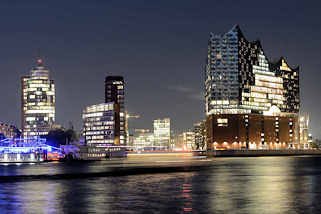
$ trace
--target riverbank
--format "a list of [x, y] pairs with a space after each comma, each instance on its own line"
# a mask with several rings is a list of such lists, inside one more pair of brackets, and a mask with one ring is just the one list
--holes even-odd
[[218, 150], [208, 151], [207, 154], [208, 157], [249, 157], [270, 156], [292, 156], [311, 155], [320, 155], [321, 157], [321, 150], [315, 149], [308, 149], [300, 150], [288, 149], [286, 150]]

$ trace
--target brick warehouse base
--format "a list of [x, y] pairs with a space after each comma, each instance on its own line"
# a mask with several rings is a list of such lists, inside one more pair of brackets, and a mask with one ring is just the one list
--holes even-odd
[[298, 141], [298, 127], [297, 123], [298, 121], [297, 117], [283, 116], [267, 116], [260, 114], [221, 114], [217, 115], [209, 115], [206, 121], [207, 145], [207, 148], [211, 150], [216, 149], [232, 149], [236, 150], [243, 149], [277, 149], [298, 148], [299, 144], [295, 143]]
[[205, 154], [209, 157], [249, 157], [268, 156], [291, 156], [310, 155], [314, 155], [321, 156], [321, 150], [305, 149], [285, 149], [283, 150], [219, 150], [209, 151]]

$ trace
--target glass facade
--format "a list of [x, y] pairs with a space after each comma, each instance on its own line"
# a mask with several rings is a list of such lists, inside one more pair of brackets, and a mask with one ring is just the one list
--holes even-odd
[[36, 67], [31, 70], [31, 76], [26, 76], [21, 78], [22, 84], [22, 121], [23, 137], [33, 137], [37, 136], [46, 135], [49, 131], [52, 126], [55, 122], [55, 90], [54, 81], [50, 79], [49, 72], [42, 64], [42, 60], [38, 59]]
[[300, 97], [299, 76], [299, 67], [295, 68], [290, 68], [283, 57], [281, 57], [281, 58], [278, 62], [274, 63], [270, 63], [270, 67], [273, 72], [278, 76], [282, 77], [283, 81], [283, 86], [285, 90], [284, 92], [284, 96], [285, 98], [283, 108], [282, 106], [281, 111], [294, 113], [298, 113], [300, 108]]
[[271, 62], [266, 56], [259, 40], [251, 42], [246, 39], [237, 24], [228, 32], [223, 35], [217, 35], [211, 34], [208, 44], [208, 51], [205, 69], [205, 85], [206, 123], [206, 135], [207, 149], [289, 149], [298, 148], [298, 115], [300, 106], [299, 85], [299, 68], [290, 68], [283, 57], [276, 62]]
[[119, 133], [119, 104], [115, 104], [114, 102], [108, 102], [110, 103], [105, 103], [89, 106], [84, 109], [82, 117], [83, 119], [83, 133], [87, 147], [88, 151], [87, 156], [84, 157], [89, 160], [103, 160], [114, 157], [124, 157], [125, 153], [125, 148], [119, 145], [120, 138]]
[[115, 105], [112, 101], [111, 103], [105, 103], [96, 105], [88, 106], [83, 112], [83, 134], [85, 138], [86, 144], [90, 147], [103, 147], [113, 145], [115, 140]]
[[166, 147], [168, 149], [170, 146], [170, 120], [169, 118], [166, 118], [162, 119], [154, 120], [154, 125], [153, 123], [154, 129], [154, 146], [161, 148], [162, 146], [165, 150]]
[[215, 113], [230, 112], [237, 111], [239, 108], [239, 96], [240, 92], [239, 89], [240, 83], [238, 64], [238, 33], [237, 29], [233, 29], [226, 34], [222, 36], [211, 34], [208, 46], [208, 52], [205, 77], [206, 96], [205, 94], [206, 102], [206, 110], [207, 114]]
[[247, 41], [243, 35], [239, 27], [235, 26], [227, 33], [223, 35], [217, 35], [211, 34], [208, 46], [208, 53], [205, 71], [205, 89], [206, 111], [207, 115], [216, 114], [247, 114], [251, 113], [264, 114], [269, 114], [273, 105], [279, 109], [281, 113], [293, 113], [295, 116], [299, 110], [299, 68], [293, 69], [288, 66], [283, 58], [278, 62], [274, 63], [269, 62], [264, 53], [259, 41], [251, 42]]

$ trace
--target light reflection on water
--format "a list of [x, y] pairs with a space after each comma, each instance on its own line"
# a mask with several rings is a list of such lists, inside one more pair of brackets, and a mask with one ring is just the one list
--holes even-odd
[[[318, 213], [321, 208], [321, 157], [266, 157], [264, 158], [227, 158], [213, 159], [205, 163], [210, 165], [199, 171], [184, 172], [141, 174], [134, 175], [64, 179], [41, 178], [7, 182], [0, 182], [0, 213]], [[76, 165], [68, 166], [63, 164], [49, 165], [30, 165], [0, 166], [0, 172], [6, 175], [21, 175], [27, 172], [32, 174], [39, 172], [48, 174], [78, 172], [94, 172], [106, 169], [106, 165], [99, 163], [92, 163], [88, 165]], [[169, 162], [167, 166], [174, 164]]]
[[0, 207], [6, 210], [5, 214], [6, 213], [56, 213], [60, 211], [61, 207], [59, 206], [59, 202], [56, 198], [60, 193], [60, 188], [61, 184], [44, 181], [32, 181], [30, 182], [9, 183], [0, 185], [1, 190], [0, 199]]

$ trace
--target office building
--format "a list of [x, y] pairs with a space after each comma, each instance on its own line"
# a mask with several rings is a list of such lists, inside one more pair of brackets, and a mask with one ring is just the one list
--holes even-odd
[[31, 71], [30, 76], [23, 76], [21, 79], [21, 99], [22, 121], [22, 133], [24, 137], [34, 137], [46, 135], [55, 121], [55, 90], [54, 81], [50, 78], [49, 71], [44, 67], [42, 59], [38, 59], [37, 64]]
[[105, 103], [89, 106], [84, 109], [82, 117], [83, 119], [83, 135], [85, 139], [87, 146], [92, 147], [103, 147], [113, 145], [119, 145], [119, 127], [117, 127], [118, 121], [119, 105], [112, 102], [108, 102], [110, 103]]
[[170, 119], [168, 118], [163, 118], [165, 119], [160, 119], [154, 120], [153, 127], [154, 125], [154, 144], [155, 148], [162, 150], [163, 149], [169, 149], [170, 147], [170, 142], [171, 138], [170, 133]]
[[219, 148], [228, 149], [275, 149], [298, 148], [298, 114], [300, 106], [299, 87], [299, 67], [295, 68], [291, 68], [282, 56], [277, 62], [272, 62], [268, 60], [259, 41], [250, 42], [246, 39], [238, 26], [234, 26], [230, 31], [223, 35], [217, 35], [211, 34], [208, 46], [207, 62], [205, 69], [205, 99], [207, 122], [206, 120], [207, 145], [208, 149], [215, 149]]
[[146, 151], [147, 150], [153, 150], [154, 140], [154, 134], [148, 129], [136, 129], [135, 131], [133, 143], [134, 150]]
[[195, 139], [195, 135], [193, 131], [187, 131], [182, 133], [183, 137], [183, 147], [185, 151], [191, 151], [196, 149]]
[[122, 145], [126, 145], [126, 134], [127, 136], [126, 129], [126, 118], [124, 96], [125, 96], [124, 91], [124, 78], [121, 76], [107, 76], [105, 80], [105, 103], [114, 102], [114, 103], [119, 105], [119, 116], [117, 116], [121, 119], [119, 121], [120, 139], [119, 144]]
[[117, 152], [123, 153], [124, 148], [117, 147], [119, 144], [120, 139], [119, 118], [119, 105], [112, 102], [108, 102], [110, 103], [105, 103], [89, 106], [84, 109], [82, 114], [83, 122], [83, 134], [88, 150], [88, 159], [105, 159], [112, 154], [116, 154], [114, 153]]

